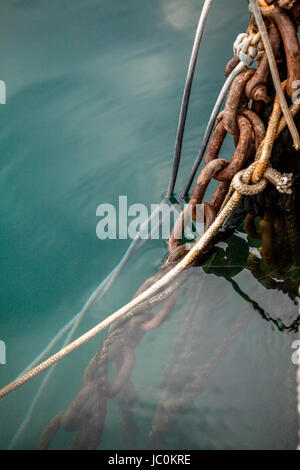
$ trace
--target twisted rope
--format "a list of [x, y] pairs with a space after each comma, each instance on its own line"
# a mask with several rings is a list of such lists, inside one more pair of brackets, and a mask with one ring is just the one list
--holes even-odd
[[[115, 323], [123, 322], [125, 317], [132, 316], [144, 306], [148, 305], [156, 301], [161, 301], [166, 295], [170, 295], [171, 284], [178, 278], [178, 275], [191, 265], [212, 240], [227, 219], [238, 205], [244, 195], [236, 190], [221, 210], [213, 223], [203, 235], [187, 255], [171, 270], [164, 276], [145, 291], [83, 335], [37, 366], [16, 379], [4, 388], [0, 390], [0, 400], [7, 395], [35, 377], [89, 341], [109, 326]], [[251, 165], [246, 170], [242, 170], [243, 184], [249, 184], [254, 170], [260, 160]], [[274, 141], [276, 137], [276, 132], [272, 134]], [[273, 148], [271, 144], [269, 148]]]
[[[87, 342], [109, 326], [124, 320], [128, 315], [132, 316], [147, 304], [163, 300], [166, 295], [170, 295], [170, 286], [180, 273], [190, 266], [211, 241], [243, 197], [241, 186], [238, 186], [228, 200], [213, 223], [182, 261], [178, 264], [162, 278], [145, 291], [86, 333], [40, 364], [19, 377], [0, 391], [0, 400], [4, 397], [33, 378], [38, 375]], [[268, 55], [269, 38], [265, 39], [266, 28], [260, 13], [257, 15], [258, 6], [256, 0], [250, 0], [257, 22], [268, 56], [276, 90], [278, 86], [278, 72], [273, 53]], [[276, 108], [276, 120], [270, 120], [268, 131], [269, 138], [265, 140], [262, 155], [264, 159], [261, 168], [265, 168], [265, 164], [270, 158], [273, 144], [279, 133], [276, 126], [278, 114], [277, 103], [273, 110], [274, 116]], [[256, 38], [248, 39], [244, 38], [238, 42], [236, 49], [241, 58], [241, 63], [233, 71], [230, 76], [231, 81], [244, 67], [243, 59], [246, 48], [250, 49], [252, 61], [253, 57], [253, 42], [259, 39], [257, 34]], [[234, 184], [249, 184], [256, 167], [260, 163], [260, 159], [237, 176]], [[299, 139], [297, 130], [288, 108], [287, 113], [282, 100], [282, 95], [286, 104], [280, 83], [279, 84], [278, 100], [283, 110], [286, 123], [290, 126], [291, 119]], [[217, 114], [226, 92], [230, 80], [228, 79], [220, 95], [214, 110]], [[277, 186], [286, 191], [289, 189], [287, 180], [279, 179]], [[261, 169], [257, 177], [267, 175], [267, 169], [263, 174]], [[260, 17], [263, 24], [261, 28]], [[272, 65], [272, 56], [274, 60]]]
[[263, 176], [269, 164], [270, 159], [273, 147], [277, 132], [279, 122], [281, 115], [281, 107], [279, 102], [278, 95], [276, 95], [274, 102], [273, 110], [269, 122], [269, 124], [264, 141], [262, 143], [258, 153], [259, 157], [259, 161], [253, 173], [252, 178], [253, 183], [257, 183]]
[[257, 45], [261, 38], [260, 32], [256, 33], [248, 34], [247, 33], [243, 33], [238, 36], [234, 44], [233, 49], [234, 55], [238, 57], [246, 66], [250, 67], [253, 63], [257, 55]]

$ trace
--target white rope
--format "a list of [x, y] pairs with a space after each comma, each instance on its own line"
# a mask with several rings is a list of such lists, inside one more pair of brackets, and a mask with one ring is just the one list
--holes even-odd
[[233, 49], [234, 55], [238, 57], [246, 66], [250, 67], [253, 63], [257, 55], [257, 46], [261, 38], [260, 32], [256, 33], [250, 34], [245, 33], [239, 34], [234, 44]]
[[[129, 312], [133, 312], [143, 304], [147, 302], [161, 290], [167, 288], [170, 283], [175, 280], [179, 273], [192, 263], [200, 251], [205, 248], [217, 232], [231, 212], [239, 202], [241, 195], [237, 198], [235, 193], [221, 211], [215, 221], [193, 248], [180, 263], [161, 279], [150, 288], [113, 314], [81, 337], [69, 344], [45, 361], [19, 377], [6, 387], [0, 390], [0, 399], [26, 382], [58, 362], [64, 357], [88, 341], [124, 316]], [[241, 62], [231, 73], [224, 85], [220, 93], [212, 113], [207, 130], [208, 133], [209, 126], [213, 127], [215, 121], [227, 92], [233, 80], [245, 67], [244, 61], [251, 64], [254, 60], [257, 52], [256, 46], [260, 38], [260, 34], [243, 36], [239, 35], [235, 43], [234, 48], [240, 58]], [[88, 300], [88, 304], [93, 303], [96, 297], [92, 295], [93, 301]], [[75, 326], [77, 323], [77, 318], [75, 318]], [[78, 319], [82, 317], [81, 313]]]
[[[146, 305], [157, 298], [161, 301], [166, 296], [170, 295], [170, 286], [187, 267], [191, 266], [197, 257], [207, 246], [211, 241], [227, 219], [237, 206], [243, 196], [242, 194], [236, 191], [218, 215], [213, 223], [186, 256], [170, 271], [148, 289], [136, 297], [127, 304], [108, 317], [86, 333], [68, 345], [39, 365], [24, 374], [0, 390], [0, 399], [1, 399], [61, 360], [75, 350], [82, 346], [108, 327], [124, 321], [124, 317], [131, 316], [138, 312]], [[242, 170], [239, 174], [242, 174], [244, 183], [249, 184], [254, 169], [257, 162], [249, 166], [246, 170]]]

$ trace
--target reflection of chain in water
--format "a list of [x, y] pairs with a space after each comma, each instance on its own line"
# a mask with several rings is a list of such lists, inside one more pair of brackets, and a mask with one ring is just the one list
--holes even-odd
[[[66, 325], [61, 329], [48, 345], [24, 371], [20, 375], [32, 368], [44, 358], [64, 335], [69, 329], [71, 330], [64, 342], [63, 347], [69, 344], [85, 315], [93, 304], [100, 301], [113, 285], [123, 268], [134, 254], [143, 246], [144, 242], [139, 243], [148, 224], [156, 215], [156, 210], [143, 225], [137, 236], [128, 249], [120, 262], [100, 285], [96, 289], [86, 303], [81, 311]], [[179, 165], [181, 157], [182, 145], [185, 126], [190, 96], [196, 63], [202, 37], [212, 0], [205, 0], [201, 13], [188, 69], [177, 131], [173, 167], [168, 190], [167, 196], [161, 203], [157, 211], [159, 211], [160, 206], [170, 201], [174, 191], [177, 178]], [[31, 418], [44, 389], [46, 388], [55, 370], [55, 365], [51, 369], [47, 374], [40, 386], [25, 416], [10, 445], [10, 449], [14, 446], [19, 438], [26, 428]], [[207, 145], [209, 136], [208, 131], [203, 139], [202, 148], [203, 155]], [[156, 226], [155, 230], [159, 229]]]
[[[215, 350], [210, 359], [203, 365], [197, 366], [199, 357], [197, 349], [199, 337], [197, 327], [197, 325], [199, 330], [199, 321], [197, 308], [195, 308], [193, 317], [193, 324], [189, 323], [189, 327], [184, 340], [187, 346], [181, 350], [178, 356], [173, 354], [165, 373], [170, 375], [164, 378], [164, 388], [157, 408], [152, 427], [148, 448], [162, 448], [165, 444], [165, 440], [176, 421], [186, 412], [197, 397], [201, 394], [209, 379], [221, 362], [226, 356], [226, 352], [230, 349], [233, 343], [245, 329], [251, 317], [248, 309], [235, 323], [230, 332], [219, 347]], [[181, 331], [175, 350], [183, 343], [183, 335]], [[196, 364], [195, 369], [188, 371], [191, 363]]]
[[[146, 331], [159, 325], [167, 316], [173, 301], [168, 297], [177, 286], [169, 287], [168, 283], [177, 273], [176, 268], [172, 275], [167, 276], [153, 289], [139, 299], [123, 308], [114, 316], [75, 342], [68, 348], [53, 357], [26, 377], [0, 392], [2, 396], [43, 370], [82, 344], [118, 317], [118, 322], [110, 328], [109, 336], [87, 369], [84, 380], [84, 387], [66, 411], [55, 418], [48, 428], [48, 432], [42, 436], [42, 443], [49, 445], [49, 437], [58, 426], [69, 431], [76, 430], [77, 434], [71, 448], [94, 448], [101, 439], [106, 413], [107, 399], [116, 396], [127, 387], [135, 361], [134, 349]], [[225, 105], [224, 120], [224, 128], [235, 135], [240, 130], [240, 140], [231, 163], [216, 175], [221, 181], [230, 182], [235, 172], [241, 169], [239, 165], [245, 165], [262, 138], [260, 134], [262, 127], [254, 113], [245, 117], [245, 112], [239, 113], [239, 107], [248, 106], [248, 100], [244, 101], [243, 91], [248, 79], [255, 76], [255, 71], [249, 70], [235, 80], [227, 102], [227, 108], [233, 106], [233, 112], [229, 113]], [[186, 261], [179, 264], [178, 272], [194, 261], [200, 250], [205, 248], [244, 194], [249, 194], [250, 188], [249, 184], [253, 170], [250, 166], [239, 178], [246, 177], [244, 181], [234, 178], [236, 194], [228, 205], [228, 210], [222, 210], [213, 227], [199, 243], [198, 250], [192, 250]], [[171, 410], [184, 410], [194, 398], [204, 378], [206, 378], [215, 362], [221, 357], [222, 351], [219, 347], [208, 364], [199, 369], [199, 376], [193, 378], [186, 386], [177, 401], [169, 406]], [[278, 136], [279, 104], [275, 98], [273, 113], [276, 111], [276, 120], [268, 126], [267, 136], [262, 147], [266, 152], [261, 171], [258, 176], [258, 180], [264, 176], [268, 179], [267, 175], [269, 162], [274, 141]], [[272, 49], [264, 23], [262, 33], [266, 50], [274, 79], [274, 66], [278, 76], [275, 80], [275, 87], [280, 97], [285, 99], [281, 92], [278, 72], [274, 58], [269, 56]], [[154, 320], [149, 308], [162, 300], [163, 296], [169, 299]], [[116, 375], [112, 383], [108, 379], [108, 361], [113, 361], [116, 371]], [[231, 78], [226, 81], [227, 85], [244, 67], [242, 61], [246, 58], [240, 55], [241, 61], [231, 73]], [[292, 129], [296, 142], [297, 132], [284, 100], [283, 106]], [[211, 132], [215, 118], [214, 114], [224, 98], [221, 92], [208, 128]], [[188, 354], [188, 348], [193, 349], [194, 336], [192, 336], [183, 349]], [[206, 167], [220, 165], [220, 160], [208, 163]], [[257, 52], [253, 45], [252, 56], [248, 47], [249, 61]], [[242, 192], [241, 183], [246, 183], [247, 188]], [[256, 0], [251, 0], [252, 5], [257, 7]], [[134, 339], [131, 334], [134, 331], [138, 335]], [[230, 343], [225, 339], [223, 347]], [[247, 42], [252, 36], [249, 31]], [[280, 180], [280, 189], [284, 182]], [[218, 194], [217, 201], [222, 202]], [[168, 287], [162, 293], [162, 287]], [[222, 196], [225, 188], [221, 187]], [[155, 293], [155, 298], [149, 297]], [[132, 316], [138, 314], [137, 318]]]
[[[129, 315], [119, 323], [112, 326], [106, 339], [96, 355], [92, 359], [86, 369], [83, 380], [83, 388], [68, 407], [66, 411], [56, 416], [44, 430], [38, 444], [39, 449], [47, 449], [55, 435], [60, 428], [69, 432], [78, 432], [70, 449], [94, 449], [98, 447], [101, 440], [106, 417], [107, 401], [121, 394], [118, 402], [121, 413], [121, 426], [126, 426], [132, 422], [133, 418], [130, 408], [137, 400], [138, 396], [130, 380], [135, 363], [134, 349], [139, 344], [146, 332], [158, 327], [166, 318], [177, 300], [178, 294], [175, 289], [179, 287], [177, 282], [169, 288], [169, 297], [154, 317], [150, 309], [153, 302], [141, 309], [136, 316]], [[136, 295], [145, 289], [165, 272], [165, 268], [152, 278], [145, 282]], [[108, 380], [108, 365], [110, 361], [114, 364], [116, 372], [113, 381]], [[132, 432], [131, 441], [136, 437]], [[190, 273], [184, 273], [184, 279]]]

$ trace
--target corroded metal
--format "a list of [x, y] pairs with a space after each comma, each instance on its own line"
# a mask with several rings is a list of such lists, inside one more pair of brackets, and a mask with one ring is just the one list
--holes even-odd
[[213, 135], [209, 144], [207, 150], [205, 157], [205, 163], [206, 165], [218, 157], [221, 148], [225, 139], [227, 132], [225, 129], [223, 119], [221, 119], [218, 123], [214, 131]]
[[264, 16], [272, 18], [275, 22], [280, 32], [284, 45], [286, 56], [286, 60], [288, 71], [288, 80], [286, 90], [288, 96], [292, 96], [295, 90], [293, 84], [299, 80], [300, 80], [300, 47], [297, 33], [297, 29], [291, 18], [289, 16], [283, 9], [275, 6], [269, 6], [271, 7], [262, 8], [261, 11]]
[[244, 109], [241, 113], [242, 115], [248, 119], [252, 126], [255, 138], [255, 143], [256, 149], [257, 151], [264, 138], [266, 133], [265, 125], [258, 115], [253, 111], [249, 109]]
[[222, 171], [218, 173], [215, 177], [218, 181], [231, 181], [237, 172], [241, 170], [248, 160], [250, 154], [252, 139], [252, 127], [250, 123], [246, 118], [242, 116], [238, 116], [237, 120], [238, 124], [239, 132], [239, 141], [231, 161], [229, 165]]
[[225, 106], [223, 118], [224, 122], [224, 126], [227, 131], [228, 132], [233, 135], [239, 135], [239, 129], [237, 121], [237, 114], [239, 109], [240, 103], [241, 98], [246, 84], [250, 78], [256, 72], [252, 69], [248, 69], [247, 71], [241, 73], [236, 77], [231, 86]]
[[[270, 74], [270, 70], [268, 60], [266, 54], [264, 54], [257, 69], [255, 73], [248, 82], [245, 87], [245, 92], [248, 98], [258, 101], [262, 101], [266, 103], [270, 101], [267, 91], [267, 84], [268, 78]], [[277, 57], [280, 48], [281, 40], [279, 32], [274, 22], [271, 22], [269, 29], [269, 36], [270, 40], [274, 53], [275, 57]]]

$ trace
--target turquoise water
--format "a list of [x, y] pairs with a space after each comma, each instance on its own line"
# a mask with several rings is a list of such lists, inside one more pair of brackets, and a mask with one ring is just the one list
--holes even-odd
[[[157, 0], [148, 1], [134, 0], [2, 0], [0, 20], [0, 78], [7, 84], [7, 104], [0, 107], [0, 155], [1, 201], [0, 256], [1, 264], [0, 337], [7, 345], [7, 365], [0, 365], [0, 386], [4, 386], [31, 362], [62, 326], [76, 314], [101, 280], [106, 277], [122, 257], [129, 244], [127, 240], [100, 241], [96, 236], [96, 207], [102, 203], [116, 204], [120, 195], [127, 195], [129, 203], [158, 203], [167, 188], [183, 85], [201, 5], [201, 1]], [[186, 448], [205, 449], [296, 448], [295, 369], [290, 362], [292, 334], [282, 332], [271, 322], [265, 321], [232, 287], [225, 278], [205, 274], [199, 269], [192, 289], [185, 291], [173, 313], [160, 328], [148, 334], [138, 348], [133, 381], [141, 397], [142, 405], [135, 410], [141, 431], [139, 447], [144, 448], [158, 402], [162, 376], [181, 328], [187, 307], [198, 294], [198, 313], [187, 335], [193, 342], [192, 364], [195, 368], [209, 359], [241, 316], [246, 323], [186, 415], [180, 416], [159, 445], [166, 448]], [[177, 190], [182, 189], [195, 156], [212, 106], [224, 79], [223, 66], [232, 55], [232, 42], [247, 27], [248, 14], [245, 2], [216, 0], [213, 5], [201, 50], [194, 84]], [[80, 389], [84, 369], [104, 337], [104, 333], [64, 360], [57, 368], [26, 429], [14, 446], [20, 449], [34, 448], [41, 431], [53, 416], [66, 407]], [[88, 313], [76, 334], [83, 333], [129, 300], [142, 282], [160, 267], [166, 254], [165, 241], [150, 241], [127, 265], [110, 293]], [[7, 448], [19, 426], [42, 379], [37, 378], [1, 402], [0, 447]], [[277, 291], [268, 292], [244, 269], [235, 278], [241, 287], [275, 317], [293, 318], [297, 307]], [[101, 449], [123, 448], [115, 402], [110, 402]], [[61, 432], [55, 442], [55, 447], [67, 447], [71, 437]], [[227, 142], [224, 156], [230, 158], [232, 144]]]

